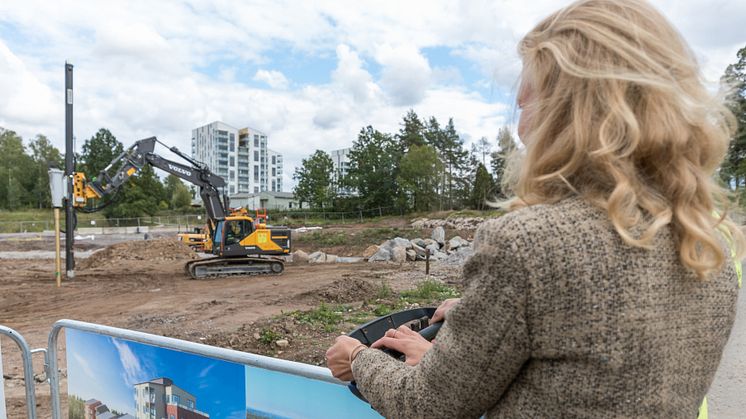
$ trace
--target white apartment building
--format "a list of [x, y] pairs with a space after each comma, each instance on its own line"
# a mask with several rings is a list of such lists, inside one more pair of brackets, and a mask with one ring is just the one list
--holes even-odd
[[355, 195], [354, 191], [348, 188], [344, 188], [337, 186], [339, 181], [347, 175], [350, 167], [349, 153], [352, 148], [342, 148], [344, 149], [332, 150], [329, 154], [333, 163], [332, 183], [337, 187], [337, 193], [342, 196], [347, 195]]
[[241, 193], [256, 193], [268, 191], [281, 191], [283, 170], [282, 155], [267, 148], [268, 139], [266, 134], [255, 129], [247, 127], [238, 129], [220, 121], [216, 121], [192, 130], [192, 157], [199, 161], [206, 163], [212, 171], [226, 180], [227, 186], [226, 192], [230, 195]]

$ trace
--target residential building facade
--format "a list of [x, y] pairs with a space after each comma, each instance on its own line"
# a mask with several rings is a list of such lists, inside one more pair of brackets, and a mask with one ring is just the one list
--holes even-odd
[[175, 385], [171, 379], [163, 377], [134, 385], [137, 415], [136, 419], [166, 418], [171, 419], [209, 419], [209, 414], [197, 410], [196, 405], [196, 397]]
[[255, 129], [247, 127], [238, 129], [222, 122], [216, 121], [192, 130], [192, 157], [206, 164], [215, 173], [225, 179], [227, 184], [225, 192], [230, 195], [241, 193], [257, 193], [267, 191], [281, 191], [283, 169], [281, 153], [267, 149], [268, 139], [266, 134]]
[[332, 184], [335, 185], [336, 191], [338, 195], [343, 196], [355, 195], [355, 190], [341, 186], [340, 181], [349, 173], [350, 163], [349, 154], [352, 148], [344, 148], [342, 149], [332, 150], [329, 154], [333, 163]]
[[271, 192], [250, 193], [242, 193], [231, 196], [231, 207], [243, 207], [252, 210], [258, 209], [279, 210], [290, 210], [301, 209], [300, 205], [293, 193], [285, 192]]

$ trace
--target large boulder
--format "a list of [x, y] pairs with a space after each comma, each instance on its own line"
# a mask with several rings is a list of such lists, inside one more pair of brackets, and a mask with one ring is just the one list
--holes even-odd
[[443, 227], [441, 226], [437, 226], [439, 227], [434, 228], [432, 232], [431, 238], [441, 245], [441, 246], [445, 244], [445, 231]]
[[319, 263], [325, 263], [326, 261], [326, 256], [327, 256], [324, 252], [318, 251], [309, 255], [308, 263], [314, 264]]
[[416, 256], [415, 260], [425, 260], [426, 256], [426, 249], [417, 245], [413, 245], [412, 251], [414, 251]]
[[407, 239], [399, 237], [397, 237], [392, 240], [392, 244], [394, 248], [399, 247], [401, 247], [405, 249], [411, 249], [412, 245], [412, 243]]
[[294, 263], [298, 263], [302, 264], [304, 263], [308, 263], [309, 259], [309, 255], [305, 252], [301, 250], [296, 250], [292, 255], [292, 259]]
[[416, 261], [417, 259], [417, 253], [415, 250], [411, 249], [407, 250], [406, 251], [406, 259], [409, 261]]
[[423, 239], [419, 238], [409, 241], [412, 245], [413, 246], [417, 246], [421, 248], [425, 248], [427, 245]]
[[387, 261], [391, 260], [391, 252], [387, 249], [383, 247], [381, 247], [374, 255], [368, 258], [368, 262], [372, 262]]
[[468, 246], [469, 242], [468, 241], [463, 239], [459, 236], [454, 237], [448, 241], [448, 251], [452, 251], [464, 246]]
[[394, 262], [398, 263], [402, 263], [406, 261], [407, 259], [407, 250], [403, 247], [395, 247], [392, 252], [391, 256], [391, 260]]
[[449, 265], [463, 265], [474, 253], [474, 249], [470, 246], [465, 246], [459, 248], [450, 254], [445, 257], [442, 262]]
[[379, 246], [375, 245], [371, 245], [365, 249], [362, 256], [367, 259], [369, 258], [378, 252], [379, 248]]
[[426, 250], [429, 251], [431, 256], [435, 254], [436, 253], [440, 253], [440, 246], [436, 243], [432, 244], [431, 244], [426, 247]]
[[430, 238], [428, 238], [423, 240], [423, 244], [421, 247], [427, 248], [427, 246], [434, 244], [439, 245], [438, 242]]
[[336, 255], [331, 254], [327, 254], [325, 259], [324, 262], [325, 263], [336, 263], [338, 259], [338, 256]]

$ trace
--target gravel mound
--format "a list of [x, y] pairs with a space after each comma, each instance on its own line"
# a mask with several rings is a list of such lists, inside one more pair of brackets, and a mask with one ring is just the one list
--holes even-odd
[[159, 238], [161, 239], [122, 242], [107, 247], [100, 251], [93, 253], [90, 257], [79, 262], [76, 266], [81, 269], [86, 269], [103, 266], [110, 266], [118, 261], [127, 260], [137, 260], [160, 261], [190, 259], [194, 259], [198, 258], [195, 252], [189, 248], [189, 246], [173, 238]]
[[341, 303], [359, 301], [364, 300], [375, 294], [377, 287], [372, 283], [366, 280], [355, 278], [346, 278], [335, 281], [328, 285], [306, 293], [306, 295], [317, 298], [323, 302], [328, 302]]

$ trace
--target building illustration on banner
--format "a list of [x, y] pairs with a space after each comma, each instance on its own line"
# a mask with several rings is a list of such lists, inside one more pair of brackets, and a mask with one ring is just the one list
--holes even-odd
[[71, 330], [66, 333], [68, 360], [68, 418], [76, 419], [245, 419], [244, 365], [105, 336]]

